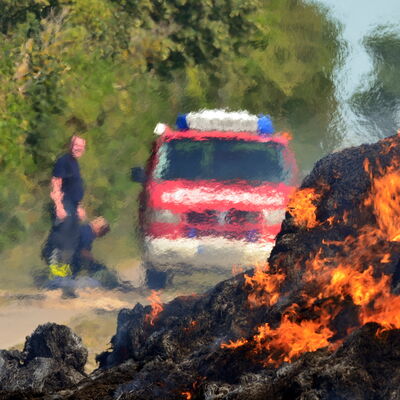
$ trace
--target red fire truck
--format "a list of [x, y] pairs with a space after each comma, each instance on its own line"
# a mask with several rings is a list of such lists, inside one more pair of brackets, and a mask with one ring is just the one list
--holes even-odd
[[257, 116], [244, 112], [228, 112], [221, 110], [206, 110], [201, 112], [180, 115], [177, 120], [177, 129], [172, 129], [164, 124], [157, 124], [155, 131], [157, 135], [146, 169], [132, 168], [132, 180], [143, 183], [143, 189], [140, 199], [140, 223], [143, 236], [144, 252], [143, 257], [149, 288], [163, 288], [173, 274], [181, 270], [207, 269], [229, 271], [234, 267], [247, 266], [266, 261], [282, 222], [289, 196], [296, 184], [297, 170], [295, 159], [288, 145], [290, 139], [288, 134], [274, 132], [269, 116]]

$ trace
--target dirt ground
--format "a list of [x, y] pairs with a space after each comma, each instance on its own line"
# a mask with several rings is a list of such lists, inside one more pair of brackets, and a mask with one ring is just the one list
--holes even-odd
[[50, 322], [68, 325], [81, 337], [89, 351], [89, 361], [87, 367], [88, 371], [95, 368], [94, 355], [106, 349], [115, 330], [118, 311], [122, 308], [131, 308], [138, 302], [148, 305], [150, 292], [142, 287], [143, 273], [139, 260], [125, 260], [119, 271], [121, 277], [132, 282], [134, 289], [128, 292], [112, 291], [96, 288], [80, 289], [76, 291], [77, 298], [64, 298], [61, 290], [41, 290], [33, 288], [13, 287], [9, 290], [4, 289], [0, 290], [0, 349], [6, 349], [15, 348], [22, 349], [26, 336], [31, 334], [38, 325]]
[[[32, 288], [14, 288], [10, 290], [0, 289], [0, 349], [16, 348], [21, 350], [26, 337], [31, 334], [38, 325], [50, 322], [65, 324], [72, 328], [82, 339], [89, 352], [89, 359], [86, 367], [87, 373], [96, 368], [95, 355], [107, 349], [111, 338], [116, 331], [116, 321], [119, 310], [123, 308], [133, 308], [137, 301], [144, 305], [150, 304], [149, 298], [151, 291], [144, 286], [144, 273], [139, 259], [127, 259], [118, 264], [118, 272], [122, 279], [130, 281], [134, 287], [131, 291], [125, 292], [116, 290], [112, 291], [96, 288], [80, 289], [76, 291], [77, 298], [64, 298], [61, 290], [40, 290]], [[198, 272], [191, 275], [176, 276], [172, 286], [159, 292], [159, 298], [164, 303], [169, 302], [177, 296], [203, 292], [225, 277], [218, 274], [202, 273]]]

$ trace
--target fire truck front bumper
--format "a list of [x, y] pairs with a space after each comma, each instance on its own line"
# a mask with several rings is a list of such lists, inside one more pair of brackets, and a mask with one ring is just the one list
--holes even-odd
[[274, 241], [251, 242], [214, 237], [193, 239], [191, 238], [180, 238], [176, 239], [147, 237], [145, 240], [145, 261], [151, 264], [151, 267], [159, 271], [174, 270], [180, 270], [189, 268], [199, 270], [219, 270], [222, 272], [230, 272], [235, 268], [240, 269], [246, 267], [265, 264], [274, 244]]

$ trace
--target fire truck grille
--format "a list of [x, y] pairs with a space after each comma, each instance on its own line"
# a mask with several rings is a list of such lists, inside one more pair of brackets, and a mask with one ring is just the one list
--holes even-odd
[[217, 211], [213, 210], [206, 210], [203, 212], [199, 212], [191, 211], [186, 214], [187, 222], [194, 225], [199, 224], [217, 224], [218, 222], [218, 216]]
[[249, 211], [245, 211], [234, 209], [230, 209], [232, 210], [229, 210], [225, 217], [225, 223], [227, 224], [238, 225], [251, 224], [255, 224], [259, 223], [261, 218], [261, 213], [259, 212]]
[[202, 225], [206, 224], [215, 225], [236, 225], [253, 224], [257, 224], [261, 222], [261, 213], [253, 211], [246, 211], [234, 209], [230, 209], [229, 211], [223, 212], [225, 211], [207, 210], [200, 212], [191, 211], [186, 214], [186, 220], [188, 224], [195, 225]]

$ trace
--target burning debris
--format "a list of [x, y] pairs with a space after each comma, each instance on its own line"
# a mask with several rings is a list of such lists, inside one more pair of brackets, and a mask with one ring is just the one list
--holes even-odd
[[158, 315], [163, 309], [162, 303], [160, 297], [160, 291], [153, 290], [152, 289], [151, 294], [148, 298], [151, 304], [151, 313], [146, 315], [146, 320], [150, 325], [154, 325], [154, 321], [157, 317]]
[[330, 155], [319, 161], [290, 201], [286, 217], [268, 263], [221, 283], [207, 293], [199, 296], [179, 297], [164, 306], [160, 304], [159, 293], [152, 292], [152, 306], [137, 305], [131, 310], [122, 310], [119, 315], [117, 332], [112, 340], [112, 350], [99, 355], [100, 369], [63, 397], [83, 400], [99, 396], [103, 399], [133, 400], [140, 399], [272, 399], [396, 399], [400, 397], [400, 319], [399, 315], [400, 201], [400, 137], [394, 136], [373, 145], [365, 145]]

